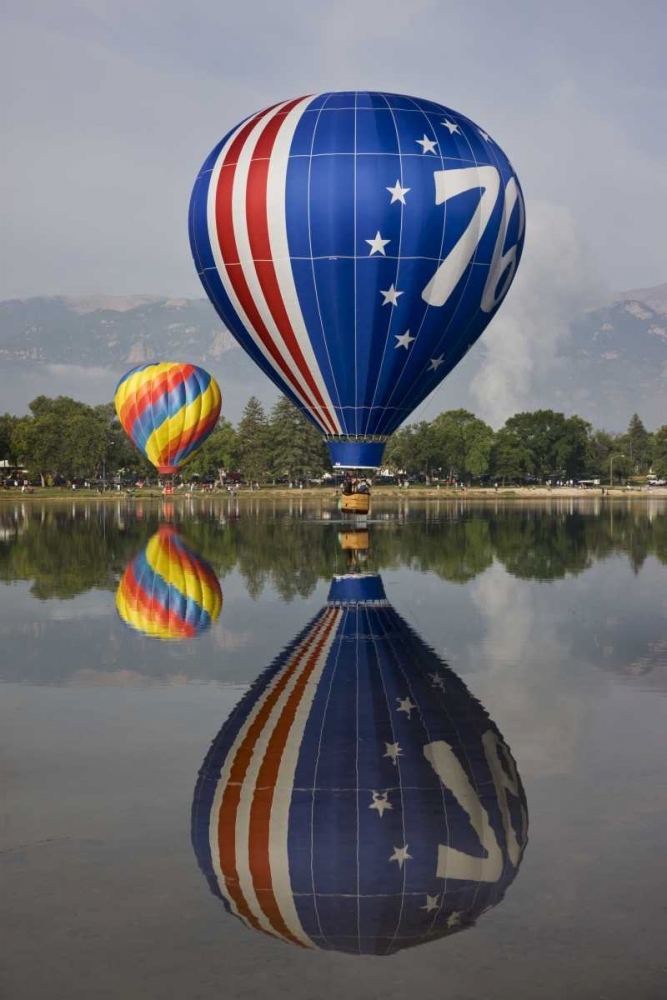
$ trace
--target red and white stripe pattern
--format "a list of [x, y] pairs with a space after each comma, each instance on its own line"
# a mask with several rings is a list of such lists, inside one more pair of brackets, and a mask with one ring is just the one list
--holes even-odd
[[241, 124], [230, 136], [222, 148], [212, 171], [208, 190], [207, 213], [208, 234], [216, 266], [225, 291], [240, 320], [267, 361], [314, 418], [325, 434], [340, 435], [343, 431], [310, 342], [295, 286], [288, 245], [285, 202], [287, 171], [292, 140], [299, 120], [313, 99], [312, 95], [279, 104], [264, 110]]
[[290, 882], [288, 851], [288, 820], [296, 767], [308, 716], [343, 612], [341, 608], [328, 607], [282, 669], [277, 673], [239, 732], [222, 768], [210, 816], [209, 840], [212, 861], [220, 890], [230, 907], [248, 926], [300, 946], [316, 947], [303, 928], [296, 909]]

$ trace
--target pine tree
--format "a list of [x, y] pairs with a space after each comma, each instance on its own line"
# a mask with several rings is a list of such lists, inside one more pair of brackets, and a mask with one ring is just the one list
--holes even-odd
[[237, 442], [240, 470], [247, 482], [260, 482], [266, 479], [270, 465], [270, 441], [269, 426], [265, 412], [259, 400], [253, 396], [247, 403], [237, 430]]
[[650, 467], [653, 455], [653, 437], [646, 429], [639, 416], [635, 413], [631, 418], [627, 431], [623, 439], [625, 452], [629, 459], [631, 470], [638, 474], [645, 474]]
[[286, 476], [291, 480], [300, 478], [319, 477], [324, 469], [330, 466], [328, 456], [319, 431], [297, 408], [288, 398], [282, 396], [273, 407], [270, 417], [270, 471], [275, 478]]

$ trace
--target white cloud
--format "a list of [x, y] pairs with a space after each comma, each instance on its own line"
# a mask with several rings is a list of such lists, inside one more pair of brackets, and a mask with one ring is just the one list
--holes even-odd
[[571, 213], [566, 207], [535, 201], [529, 208], [524, 254], [513, 285], [505, 301], [480, 342], [484, 352], [482, 365], [473, 379], [471, 389], [479, 415], [498, 427], [513, 413], [539, 405], [535, 392], [536, 378], [544, 379], [551, 368], [556, 373], [559, 352], [570, 336], [570, 324], [583, 310], [602, 295], [600, 279], [594, 271], [589, 253], [578, 233]]
[[609, 680], [596, 672], [586, 675], [583, 663], [579, 663], [580, 673], [572, 679], [565, 668], [578, 659], [573, 650], [573, 639], [564, 613], [543, 588], [536, 588], [533, 583], [514, 579], [498, 564], [471, 584], [472, 600], [483, 616], [486, 628], [469, 652], [469, 661], [475, 665], [475, 672], [465, 675], [466, 683], [486, 707], [510, 746], [523, 776], [566, 774], [576, 769], [577, 749], [589, 715], [609, 687]]

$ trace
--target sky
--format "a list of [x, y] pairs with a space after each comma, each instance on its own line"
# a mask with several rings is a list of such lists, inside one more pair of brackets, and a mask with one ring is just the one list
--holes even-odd
[[3, 246], [0, 273], [0, 299], [38, 295], [129, 294], [148, 293], [187, 297], [202, 294], [187, 243], [187, 207], [192, 184], [207, 152], [230, 127], [256, 109], [292, 96], [335, 89], [380, 89], [430, 98], [465, 114], [496, 136], [520, 175], [527, 206], [526, 248], [515, 286], [485, 338], [488, 362], [472, 388], [492, 416], [502, 414], [540, 360], [555, 355], [572, 314], [616, 291], [667, 282], [667, 66], [664, 56], [667, 6], [652, 0], [545, 3], [540, 0], [470, 0], [465, 4], [444, 0], [280, 0], [226, 0], [0, 0], [0, 81], [5, 98], [0, 109], [3, 144], [0, 173]]
[[[0, 113], [3, 141], [1, 165], [3, 254], [0, 298], [45, 294], [140, 293], [191, 295], [200, 293], [189, 251], [186, 223], [190, 187], [207, 152], [230, 127], [253, 110], [290, 96], [330, 89], [384, 89], [427, 97], [459, 110], [499, 137], [522, 181], [530, 219], [534, 205], [565, 209], [561, 216], [589, 255], [601, 282], [615, 290], [667, 281], [667, 129], [667, 65], [664, 58], [667, 10], [663, 2], [509, 2], [454, 3], [449, 0], [339, 0], [335, 3], [253, 0], [238, 3], [186, 0], [0, 0], [0, 75], [5, 96]], [[549, 240], [549, 225], [538, 225], [535, 239]]]

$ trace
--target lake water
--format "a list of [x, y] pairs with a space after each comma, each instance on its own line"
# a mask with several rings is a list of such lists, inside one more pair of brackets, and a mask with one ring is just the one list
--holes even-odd
[[0, 504], [0, 934], [0, 996], [5, 1000], [29, 998], [335, 998], [574, 998], [658, 1000], [667, 996], [667, 867], [664, 860], [667, 797], [667, 504], [553, 500], [545, 505], [375, 504], [366, 532], [340, 522], [329, 501], [291, 503], [212, 501]]

